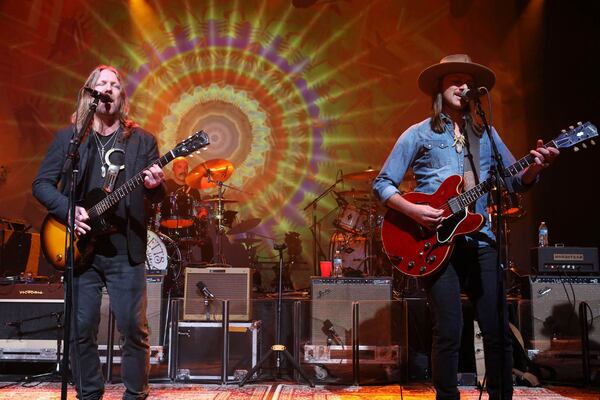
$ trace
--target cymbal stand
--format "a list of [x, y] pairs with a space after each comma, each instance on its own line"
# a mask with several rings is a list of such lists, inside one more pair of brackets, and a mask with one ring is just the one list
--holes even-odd
[[[374, 276], [374, 263], [373, 240], [373, 236], [376, 231], [376, 217], [373, 196], [371, 195], [367, 204], [368, 209], [367, 226], [366, 235], [367, 233], [367, 240], [366, 261], [365, 270], [368, 276]], [[369, 187], [373, 186], [372, 185], [372, 181], [368, 181], [370, 182]]]
[[319, 201], [333, 190], [343, 179], [338, 179], [329, 187], [306, 206], [302, 209], [305, 211], [312, 207], [312, 224], [310, 228], [313, 238], [313, 271], [316, 276], [320, 276], [319, 261], [320, 256], [324, 259], [328, 258], [323, 251], [319, 240], [320, 234], [320, 221], [317, 220], [317, 205]]
[[217, 221], [216, 242], [217, 250], [216, 254], [213, 258], [212, 263], [215, 264], [220, 264], [230, 266], [227, 261], [223, 253], [223, 236], [225, 231], [225, 227], [223, 223], [224, 212], [222, 199], [224, 190], [223, 187], [223, 182], [219, 180], [213, 180], [210, 168], [207, 172], [208, 182], [214, 183], [218, 186], [217, 209], [216, 217]]

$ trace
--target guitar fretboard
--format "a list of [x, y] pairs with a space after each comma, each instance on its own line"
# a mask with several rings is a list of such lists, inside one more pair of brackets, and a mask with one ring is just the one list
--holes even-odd
[[172, 150], [155, 162], [153, 162], [141, 171], [139, 172], [118, 188], [88, 210], [87, 211], [91, 220], [98, 217], [115, 205], [122, 199], [138, 187], [144, 182], [144, 176], [143, 171], [149, 168], [153, 165], [156, 164], [162, 168], [175, 158]]
[[[490, 191], [495, 187], [495, 176], [491, 176], [483, 182], [481, 182], [469, 190], [449, 200], [448, 204], [452, 210], [463, 209], [465, 208]], [[535, 162], [535, 158], [532, 154], [528, 154], [513, 164], [502, 171], [502, 177], [511, 177], [516, 175]], [[544, 145], [544, 147], [558, 147], [554, 140]]]

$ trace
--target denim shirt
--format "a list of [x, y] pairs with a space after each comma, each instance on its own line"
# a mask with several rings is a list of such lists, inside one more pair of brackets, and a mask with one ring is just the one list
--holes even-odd
[[[444, 132], [438, 133], [431, 129], [429, 118], [408, 128], [398, 139], [393, 149], [373, 183], [373, 192], [380, 202], [385, 203], [394, 193], [400, 193], [398, 186], [402, 181], [408, 168], [412, 166], [417, 186], [414, 191], [431, 194], [435, 192], [445, 179], [452, 175], [464, 176], [464, 167], [465, 159], [464, 148], [459, 154], [453, 146], [454, 136], [454, 129], [452, 121], [444, 115], [445, 127]], [[485, 217], [485, 224], [478, 233], [471, 234], [472, 238], [467, 238], [467, 243], [475, 244], [472, 240], [478, 240], [480, 248], [495, 241], [495, 236], [489, 227], [488, 204], [488, 193], [476, 200], [475, 211]], [[479, 182], [486, 180], [489, 176], [493, 161], [491, 143], [488, 136], [485, 132], [480, 141], [480, 171]], [[505, 165], [509, 166], [514, 163], [515, 159], [492, 126], [492, 135]], [[522, 172], [515, 176], [506, 179], [507, 187], [510, 192], [523, 191], [529, 186], [522, 183]]]

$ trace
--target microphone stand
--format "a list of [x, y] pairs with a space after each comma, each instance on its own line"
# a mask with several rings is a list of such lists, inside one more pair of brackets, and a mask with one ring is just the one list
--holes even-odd
[[326, 257], [320, 245], [318, 236], [319, 237], [320, 233], [319, 229], [316, 215], [318, 202], [335, 188], [337, 184], [343, 181], [343, 179], [338, 179], [329, 187], [316, 198], [303, 208], [303, 212], [312, 207], [312, 218], [313, 222], [310, 229], [313, 237], [313, 264], [314, 272], [315, 276], [320, 276], [319, 257], [321, 256], [326, 259]]
[[[72, 320], [71, 316], [73, 304], [73, 288], [75, 252], [75, 205], [76, 186], [79, 170], [79, 147], [86, 132], [90, 129], [92, 121], [98, 105], [99, 97], [97, 97], [90, 103], [89, 108], [80, 131], [75, 130], [68, 149], [66, 158], [60, 176], [64, 177], [67, 173], [71, 173], [70, 185], [68, 199], [69, 209], [67, 227], [68, 238], [65, 242], [68, 244], [67, 253], [67, 263], [65, 264], [64, 279], [64, 324], [63, 334], [64, 352], [61, 367], [61, 400], [67, 400], [67, 393], [70, 347], [70, 336]], [[80, 391], [81, 384], [78, 388]]]
[[[503, 373], [505, 366], [505, 353], [504, 348], [505, 344], [504, 329], [505, 308], [503, 279], [504, 279], [503, 268], [500, 251], [502, 247], [503, 233], [503, 217], [502, 212], [503, 208], [502, 199], [502, 184], [506, 188], [508, 187], [504, 179], [504, 162], [495, 142], [488, 122], [484, 111], [483, 110], [478, 96], [474, 100], [477, 115], [481, 118], [484, 128], [490, 141], [495, 164], [492, 168], [497, 189], [495, 194], [496, 212], [496, 230], [495, 234], [496, 238], [497, 254], [496, 253], [497, 293], [498, 331], [500, 343], [499, 391], [500, 399], [504, 399], [503, 386], [504, 380]], [[484, 381], [480, 388], [480, 396], [483, 391], [484, 384], [486, 379], [484, 375]]]
[[278, 290], [278, 294], [276, 314], [276, 334], [275, 343], [253, 368], [248, 372], [240, 382], [238, 386], [242, 387], [262, 366], [270, 357], [274, 352], [276, 356], [276, 362], [277, 376], [280, 377], [281, 359], [281, 355], [282, 353], [292, 365], [297, 372], [308, 382], [311, 387], [315, 386], [314, 384], [307, 375], [301, 368], [299, 364], [289, 352], [285, 345], [281, 344], [281, 322], [282, 300], [282, 289], [283, 285], [282, 281], [283, 269], [283, 250], [288, 246], [284, 243], [280, 244], [274, 244], [274, 249], [279, 252], [279, 269]]

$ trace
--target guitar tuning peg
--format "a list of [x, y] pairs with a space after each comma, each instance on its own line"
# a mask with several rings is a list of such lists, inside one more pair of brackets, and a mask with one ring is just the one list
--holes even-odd
[[582, 124], [581, 120], [580, 122], [579, 120], [577, 123], [578, 126], [581, 126]]
[[574, 126], [570, 125], [569, 128], [571, 130], [575, 129], [574, 128]]
[[562, 128], [561, 133], [566, 133], [566, 131], [567, 130], [563, 129]]
[[574, 149], [574, 152], [578, 152], [579, 150], [580, 149], [576, 146], [572, 149]]
[[587, 149], [587, 145], [584, 143], [582, 143], [582, 147], [585, 149]]
[[591, 144], [595, 146], [596, 144], [594, 140], [592, 139], [590, 142]]

